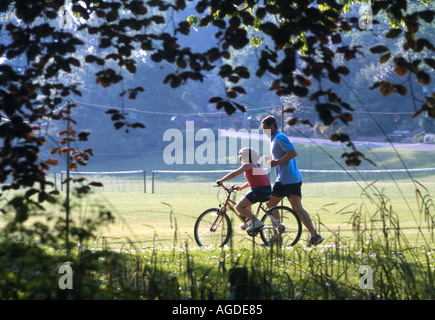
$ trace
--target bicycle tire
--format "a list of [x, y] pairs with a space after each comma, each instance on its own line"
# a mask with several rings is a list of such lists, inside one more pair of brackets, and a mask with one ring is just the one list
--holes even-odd
[[[218, 219], [219, 208], [211, 208], [203, 212], [197, 219], [194, 228], [194, 234], [195, 240], [198, 245], [202, 247], [221, 247], [225, 245], [229, 240], [231, 235], [231, 222], [229, 217], [225, 212], [220, 214], [220, 220], [216, 220]], [[212, 230], [214, 224], [218, 227], [214, 230]]]
[[260, 230], [260, 235], [264, 244], [269, 245], [269, 240], [278, 233], [277, 226], [273, 222], [270, 216], [270, 213], [278, 210], [280, 219], [280, 223], [285, 226], [285, 230], [281, 230], [284, 232], [280, 232], [280, 239], [279, 243], [286, 247], [290, 246], [294, 246], [299, 240], [301, 236], [302, 230], [302, 224], [300, 219], [297, 213], [292, 209], [288, 207], [284, 206], [277, 206], [270, 209], [266, 212], [262, 218], [262, 222], [264, 223], [264, 227]]

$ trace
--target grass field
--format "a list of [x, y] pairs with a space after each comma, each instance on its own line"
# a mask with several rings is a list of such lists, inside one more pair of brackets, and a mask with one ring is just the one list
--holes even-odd
[[[206, 209], [217, 206], [223, 199], [223, 193], [213, 186], [215, 179], [189, 175], [180, 181], [173, 177], [156, 177], [156, 190], [151, 194], [151, 181], [147, 175], [145, 193], [143, 189], [143, 177], [102, 177], [105, 187], [85, 196], [71, 198], [71, 237], [74, 243], [82, 230], [76, 226], [84, 226], [81, 236], [96, 235], [92, 240], [84, 242], [82, 247], [90, 250], [73, 250], [65, 257], [64, 234], [60, 232], [65, 224], [53, 218], [47, 222], [48, 228], [43, 225], [44, 217], [65, 217], [65, 190], [61, 191], [58, 204], [44, 204], [46, 211], [29, 219], [25, 222], [37, 237], [27, 242], [28, 247], [22, 247], [22, 242], [5, 240], [0, 247], [0, 279], [2, 283], [0, 297], [10, 299], [40, 299], [44, 297], [63, 299], [225, 299], [233, 293], [228, 281], [233, 268], [246, 268], [250, 285], [259, 285], [262, 289], [261, 299], [285, 300], [292, 299], [390, 299], [394, 300], [411, 299], [431, 300], [435, 297], [434, 274], [434, 251], [435, 209], [432, 196], [435, 192], [435, 178], [431, 170], [422, 174], [410, 173], [418, 182], [402, 174], [378, 173], [363, 180], [358, 173], [332, 175], [304, 173], [303, 203], [325, 241], [316, 248], [306, 248], [307, 233], [305, 229], [300, 242], [292, 248], [262, 247], [260, 237], [252, 238], [238, 228], [239, 222], [233, 217], [233, 237], [225, 248], [198, 248], [194, 240], [193, 231], [195, 220]], [[435, 167], [433, 152], [406, 150], [406, 165], [409, 169]], [[74, 275], [74, 290], [58, 290], [59, 275], [54, 268], [66, 260], [73, 261]], [[101, 165], [98, 171], [142, 170], [121, 161]], [[372, 270], [373, 289], [368, 290], [361, 288], [361, 266], [369, 266]], [[313, 170], [338, 170], [324, 157], [312, 159]], [[392, 161], [387, 168], [402, 169], [391, 151], [382, 150], [384, 162]], [[114, 222], [100, 224], [99, 214], [108, 211], [113, 212]], [[0, 229], [15, 218], [13, 214], [1, 214]], [[25, 228], [10, 230], [14, 241], [27, 233]], [[155, 157], [144, 171], [150, 172], [158, 161]], [[17, 193], [11, 193], [2, 199], [4, 203]], [[45, 244], [40, 252], [34, 248], [38, 243]], [[308, 148], [301, 146], [301, 153], [307, 152]], [[45, 236], [54, 234], [54, 242]], [[42, 256], [34, 259], [35, 252]], [[222, 168], [203, 167], [209, 170]], [[48, 266], [44, 270], [40, 262]], [[240, 191], [235, 200], [242, 196]], [[15, 227], [22, 228], [19, 222]]]
[[[90, 209], [94, 203], [106, 203], [115, 216], [115, 223], [101, 229], [99, 240], [89, 246], [101, 246], [103, 241], [109, 246], [124, 246], [128, 243], [134, 243], [140, 246], [170, 246], [176, 241], [183, 242], [188, 241], [190, 246], [196, 245], [193, 239], [193, 228], [196, 218], [206, 209], [217, 206], [223, 199], [223, 191], [218, 194], [218, 189], [213, 187], [214, 182], [218, 176], [180, 175], [169, 177], [164, 175], [156, 176], [154, 193], [150, 193], [152, 189], [151, 173], [152, 169], [181, 170], [176, 166], [162, 166], [161, 154], [155, 153], [147, 157], [146, 167], [139, 167], [138, 162], [144, 164], [143, 158], [120, 159], [91, 164], [86, 171], [103, 171], [146, 170], [145, 193], [143, 172], [139, 172], [133, 177], [99, 176], [86, 178], [93, 180], [101, 180], [105, 186], [102, 192], [97, 189], [92, 197], [80, 199], [80, 204], [72, 209], [71, 217], [79, 221], [93, 216]], [[363, 214], [368, 224], [374, 224], [382, 206], [387, 206], [392, 215], [397, 216], [402, 231], [408, 235], [412, 241], [423, 241], [424, 227], [420, 233], [418, 228], [428, 223], [421, 201], [430, 202], [435, 191], [435, 171], [419, 173], [409, 172], [418, 182], [412, 181], [407, 173], [379, 173], [364, 176], [347, 167], [348, 172], [329, 174], [304, 172], [303, 199], [304, 208], [310, 213], [316, 226], [328, 243], [338, 236], [353, 239], [356, 235], [351, 229], [356, 217], [361, 221]], [[361, 170], [403, 169], [402, 161], [408, 169], [435, 167], [434, 151], [399, 149], [395, 152], [389, 148], [364, 150], [367, 155], [379, 165], [375, 167], [366, 162], [356, 169]], [[298, 159], [299, 166], [305, 170], [333, 170], [342, 169], [337, 163], [343, 148], [326, 146], [321, 149], [314, 146], [296, 145], [299, 154]], [[238, 219], [233, 222], [234, 242], [243, 244], [252, 239], [238, 229]], [[215, 166], [203, 165], [195, 170], [232, 169], [238, 165]], [[304, 245], [308, 235], [305, 228], [301, 240]], [[416, 187], [422, 192], [421, 197], [416, 198]], [[243, 178], [235, 180], [234, 184], [242, 184]], [[182, 166], [189, 171], [195, 167]], [[7, 218], [0, 220], [1, 227]], [[60, 177], [58, 173], [57, 182], [60, 186]], [[398, 160], [397, 151], [403, 160]], [[284, 200], [284, 205], [288, 205], [288, 201]], [[243, 194], [239, 191], [238, 198]], [[431, 239], [429, 234], [424, 237]]]
[[[100, 246], [104, 244], [113, 247], [125, 246], [132, 243], [139, 247], [166, 247], [174, 245], [174, 241], [180, 244], [188, 243], [190, 247], [196, 246], [193, 236], [193, 227], [197, 217], [208, 208], [215, 207], [223, 200], [223, 190], [212, 189], [213, 193], [200, 193], [202, 183], [189, 182], [182, 185], [184, 189], [192, 191], [177, 193], [109, 192], [96, 192], [88, 198], [75, 199], [72, 208], [71, 217], [77, 221], [95, 217], [97, 213], [91, 210], [94, 205], [105, 203], [115, 216], [115, 222], [99, 229], [99, 237], [96, 242], [87, 244], [92, 247]], [[381, 232], [381, 226], [375, 222], [385, 210], [399, 221], [401, 231], [413, 242], [421, 242], [426, 231], [419, 232], [418, 227], [426, 225], [423, 209], [419, 208], [423, 199], [416, 197], [414, 184], [397, 181], [397, 186], [392, 182], [377, 182], [363, 191], [355, 182], [308, 183], [303, 185], [304, 206], [311, 216], [317, 228], [325, 238], [325, 243], [334, 242], [337, 235], [342, 239], [356, 238], [351, 225], [356, 215], [358, 219], [362, 225], [361, 217], [365, 217], [367, 225]], [[238, 228], [239, 220], [231, 213], [233, 220], [233, 243], [245, 245], [251, 241], [250, 237]], [[425, 182], [424, 186], [432, 195], [435, 191], [435, 182]], [[305, 245], [308, 235], [304, 229], [300, 244]], [[244, 193], [238, 192], [236, 200]], [[425, 236], [430, 239], [430, 231]], [[283, 205], [289, 205], [286, 199]], [[257, 242], [261, 243], [259, 236]]]

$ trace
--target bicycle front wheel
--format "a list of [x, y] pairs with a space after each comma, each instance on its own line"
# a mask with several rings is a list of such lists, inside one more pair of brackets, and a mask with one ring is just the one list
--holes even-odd
[[231, 223], [228, 215], [224, 212], [219, 213], [219, 209], [214, 208], [204, 211], [197, 219], [194, 229], [194, 236], [197, 244], [202, 247], [222, 247], [228, 242], [231, 235]]
[[276, 206], [276, 207], [269, 209], [261, 219], [265, 226], [260, 232], [261, 237], [264, 243], [268, 245], [269, 244], [275, 243], [286, 246], [294, 246], [299, 241], [302, 231], [302, 224], [300, 218], [294, 210], [285, 206]]

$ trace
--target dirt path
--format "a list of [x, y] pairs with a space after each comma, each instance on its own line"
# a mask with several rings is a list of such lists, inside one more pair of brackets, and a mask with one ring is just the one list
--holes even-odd
[[[377, 148], [394, 148], [398, 148], [413, 149], [429, 151], [435, 151], [435, 144], [422, 144], [398, 143], [396, 142], [391, 144], [387, 142], [353, 141], [356, 147]], [[334, 146], [338, 146], [341, 144], [325, 139], [312, 139], [296, 137], [290, 137], [291, 143], [312, 144], [327, 145]]]

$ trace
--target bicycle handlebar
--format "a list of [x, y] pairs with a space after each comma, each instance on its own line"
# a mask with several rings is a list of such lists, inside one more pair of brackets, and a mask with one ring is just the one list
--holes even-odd
[[230, 187], [229, 188], [224, 186], [223, 184], [219, 184], [221, 185], [216, 185], [213, 187], [221, 187], [226, 191], [229, 193], [233, 192], [234, 191], [238, 191], [238, 189], [236, 185], [233, 185]]

